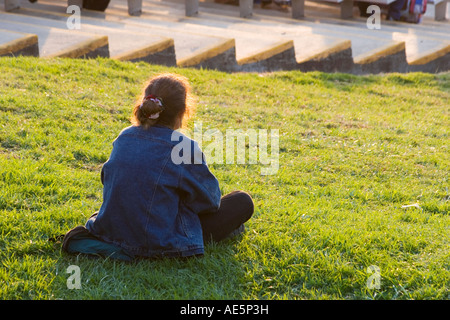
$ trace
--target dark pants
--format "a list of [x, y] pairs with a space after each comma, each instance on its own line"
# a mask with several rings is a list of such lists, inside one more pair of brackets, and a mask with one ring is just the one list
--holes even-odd
[[221, 241], [227, 237], [244, 223], [250, 219], [254, 211], [254, 205], [251, 196], [245, 192], [241, 191], [234, 191], [222, 197], [220, 206], [217, 212], [199, 215], [202, 226], [204, 242], [213, 241]]
[[405, 9], [404, 7], [406, 3], [406, 0], [397, 0], [393, 2], [392, 2], [389, 7], [389, 14], [388, 12], [389, 18], [391, 18], [394, 20], [400, 20], [401, 10]]

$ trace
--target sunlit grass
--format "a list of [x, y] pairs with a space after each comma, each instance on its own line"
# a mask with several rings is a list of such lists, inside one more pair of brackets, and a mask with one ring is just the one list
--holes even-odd
[[[179, 69], [106, 60], [43, 60], [31, 58], [1, 58], [0, 66], [0, 298], [9, 299], [448, 299], [450, 274], [449, 225], [449, 134], [450, 76], [413, 73], [370, 76], [292, 72], [233, 74], [201, 70]], [[132, 108], [144, 82], [152, 75], [167, 71], [180, 73], [190, 78], [197, 100], [197, 112], [188, 125], [192, 131], [195, 121], [201, 121], [204, 129], [216, 128], [225, 134], [227, 129], [279, 129], [279, 168], [275, 175], [260, 175], [261, 164], [211, 164], [211, 169], [218, 178], [224, 194], [236, 189], [246, 190], [254, 197], [256, 210], [245, 234], [236, 240], [207, 246], [205, 257], [186, 260], [140, 260], [131, 263], [66, 255], [60, 252], [60, 244], [47, 241], [84, 222], [99, 208], [102, 200], [100, 169], [108, 157], [117, 134], [128, 125]], [[82, 290], [68, 290], [66, 268], [72, 263], [81, 267]], [[380, 267], [381, 287], [373, 290], [367, 287], [367, 268], [372, 265]], [[412, 203], [419, 207], [401, 208]]]

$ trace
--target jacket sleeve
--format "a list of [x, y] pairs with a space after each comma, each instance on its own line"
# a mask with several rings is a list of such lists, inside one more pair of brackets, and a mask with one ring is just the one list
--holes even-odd
[[[194, 212], [198, 214], [211, 213], [217, 211], [220, 205], [221, 193], [218, 180], [210, 171], [204, 159], [204, 156], [197, 143], [194, 141], [192, 162], [187, 164], [182, 164], [182, 169], [180, 183], [180, 187], [183, 193], [182, 200], [184, 204]], [[197, 161], [194, 161], [194, 157], [196, 157]]]

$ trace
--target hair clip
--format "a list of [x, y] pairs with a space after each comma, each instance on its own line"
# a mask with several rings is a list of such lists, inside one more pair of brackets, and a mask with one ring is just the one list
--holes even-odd
[[147, 118], [152, 119], [158, 119], [161, 112], [164, 111], [164, 107], [162, 103], [162, 99], [153, 95], [149, 95], [145, 97], [139, 108], [141, 109], [142, 108], [145, 101], [150, 100], [155, 103], [162, 109], [160, 112], [149, 115]]
[[163, 107], [162, 100], [162, 99], [153, 95], [149, 95], [144, 98], [144, 101], [149, 100], [150, 100], [157, 104], [161, 107]]

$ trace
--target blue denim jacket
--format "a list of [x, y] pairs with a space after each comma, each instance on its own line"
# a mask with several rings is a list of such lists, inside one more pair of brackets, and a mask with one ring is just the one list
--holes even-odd
[[[105, 242], [117, 245], [133, 255], [146, 257], [159, 256], [190, 256], [204, 253], [204, 248], [201, 224], [198, 215], [216, 211], [220, 204], [221, 194], [218, 182], [205, 163], [203, 155], [196, 142], [178, 132], [164, 126], [153, 126], [147, 130], [137, 126], [125, 128], [113, 143], [113, 149], [109, 159], [102, 167], [103, 202], [98, 214], [91, 217], [86, 223], [86, 227], [91, 233]], [[171, 155], [174, 148], [181, 141], [188, 142], [201, 157], [200, 164], [196, 164], [193, 157], [195, 153], [191, 153], [191, 160], [177, 164]]]

